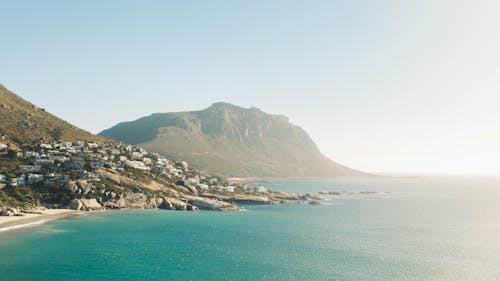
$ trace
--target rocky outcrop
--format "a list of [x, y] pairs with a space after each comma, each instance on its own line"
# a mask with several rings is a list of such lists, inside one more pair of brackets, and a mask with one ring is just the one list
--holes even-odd
[[103, 204], [103, 206], [107, 209], [120, 209], [124, 207], [124, 205], [122, 205], [116, 202], [108, 201]]
[[104, 194], [106, 195], [106, 200], [103, 204], [104, 207], [108, 209], [120, 209], [124, 208], [137, 209], [149, 209], [158, 208], [158, 201], [153, 197], [149, 197], [148, 195], [141, 193], [128, 193], [119, 195], [112, 192], [108, 192]]
[[132, 179], [126, 176], [121, 175], [115, 172], [113, 172], [107, 169], [102, 168], [98, 170], [98, 174], [102, 177], [106, 179], [110, 180], [116, 183], [120, 186], [132, 186], [149, 189], [155, 191], [163, 190], [165, 186], [153, 180], [150, 181], [146, 183], [141, 181]]
[[186, 196], [186, 198], [190, 204], [191, 204], [197, 207], [202, 210], [226, 211], [231, 211], [240, 210], [238, 209], [240, 208], [233, 204], [223, 201], [208, 198], [195, 196]]
[[74, 194], [78, 196], [84, 196], [92, 192], [95, 188], [94, 184], [86, 180], [78, 180], [76, 181], [71, 181], [66, 185], [65, 186], [66, 189], [70, 191]]
[[326, 198], [320, 195], [315, 194], [311, 194], [307, 193], [304, 195], [305, 199], [309, 199], [317, 201], [321, 201], [326, 200]]
[[102, 205], [98, 203], [96, 199], [75, 199], [69, 204], [70, 209], [75, 210], [87, 211], [98, 210], [102, 210], [103, 206]]
[[203, 197], [237, 204], [256, 205], [277, 204], [284, 203], [288, 204], [299, 200], [304, 200], [309, 199], [302, 195], [294, 193], [282, 192], [278, 192], [276, 193], [270, 193], [266, 195], [239, 194], [233, 196], [225, 196], [216, 194], [208, 193], [204, 193], [200, 195]]
[[[163, 197], [159, 199], [157, 199], [157, 201], [159, 208], [163, 209], [172, 210], [179, 210], [183, 211], [188, 209], [188, 204], [185, 202], [175, 198]], [[191, 210], [192, 208], [193, 207], [189, 207]]]
[[285, 200], [303, 200], [308, 199], [303, 196], [305, 195], [295, 193], [287, 192], [276, 192], [271, 195], [271, 196], [276, 199]]
[[313, 200], [308, 203], [311, 205], [323, 205], [323, 203], [319, 201]]
[[17, 208], [3, 208], [5, 209], [0, 209], [0, 216], [21, 216], [22, 214], [20, 212]]
[[239, 204], [243, 204], [264, 205], [276, 203], [274, 201], [267, 197], [262, 196], [244, 195], [235, 195], [235, 196], [228, 199], [227, 201], [230, 202]]
[[139, 193], [127, 193], [124, 198], [125, 202], [125, 206], [128, 208], [141, 209], [146, 207], [147, 206], [148, 198], [145, 194]]

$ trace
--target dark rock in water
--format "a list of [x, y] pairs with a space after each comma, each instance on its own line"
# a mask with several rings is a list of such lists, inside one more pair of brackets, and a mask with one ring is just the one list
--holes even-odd
[[320, 191], [319, 194], [332, 195], [342, 195], [342, 192], [336, 191]]
[[200, 209], [198, 207], [193, 205], [189, 205], [188, 208], [188, 210], [193, 211], [197, 211]]
[[326, 200], [326, 198], [320, 195], [312, 194], [314, 195], [309, 194], [305, 194], [305, 196], [307, 199], [318, 200], [316, 201]]
[[368, 195], [373, 194], [377, 194], [377, 192], [373, 191], [360, 191], [359, 194]]
[[310, 201], [309, 204], [312, 205], [323, 205], [322, 202], [314, 200], [312, 201]]

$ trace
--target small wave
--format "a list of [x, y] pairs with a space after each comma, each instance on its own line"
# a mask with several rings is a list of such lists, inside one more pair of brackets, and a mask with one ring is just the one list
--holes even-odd
[[38, 225], [42, 224], [46, 222], [45, 220], [40, 220], [42, 221], [39, 221], [23, 224], [6, 227], [0, 228], [0, 232], [3, 232], [18, 229], [26, 227]]

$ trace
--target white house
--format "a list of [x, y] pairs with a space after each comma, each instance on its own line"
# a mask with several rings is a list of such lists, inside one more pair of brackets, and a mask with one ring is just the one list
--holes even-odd
[[262, 186], [258, 187], [256, 187], [254, 188], [255, 192], [262, 193], [268, 193], [268, 189]]
[[68, 149], [72, 147], [72, 143], [70, 142], [60, 142], [62, 143], [58, 143], [53, 146], [60, 148], [58, 149], [64, 150]]
[[219, 191], [234, 192], [235, 186], [218, 186], [217, 188]]
[[145, 156], [140, 152], [132, 152], [132, 158], [139, 159], [141, 159]]
[[42, 144], [44, 143], [40, 144], [40, 148], [45, 149], [53, 149], [53, 146], [50, 144]]
[[150, 170], [150, 167], [145, 166], [145, 164], [143, 162], [139, 161], [126, 161], [126, 165], [129, 167], [136, 169], [143, 170]]
[[98, 148], [99, 146], [99, 144], [95, 143], [88, 143], [87, 146], [91, 149]]

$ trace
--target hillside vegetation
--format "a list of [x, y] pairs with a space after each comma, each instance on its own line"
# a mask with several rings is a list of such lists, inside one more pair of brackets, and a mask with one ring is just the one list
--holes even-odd
[[43, 138], [47, 141], [74, 141], [78, 140], [85, 141], [108, 141], [107, 139], [92, 134], [76, 127], [36, 106], [16, 95], [0, 84], [0, 133], [6, 143], [9, 140], [18, 144], [30, 143]]

